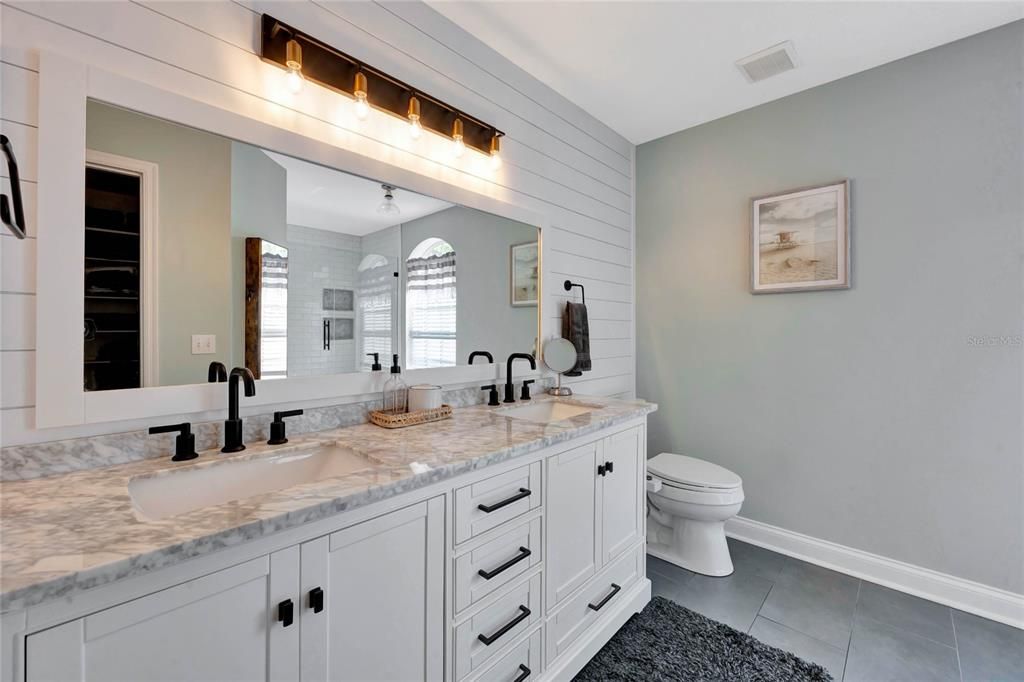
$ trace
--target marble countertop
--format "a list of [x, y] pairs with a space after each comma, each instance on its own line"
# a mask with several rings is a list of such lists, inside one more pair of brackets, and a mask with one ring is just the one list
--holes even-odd
[[[455, 409], [452, 419], [391, 431], [368, 423], [291, 438], [287, 446], [250, 445], [242, 454], [222, 455], [216, 450], [202, 452], [199, 459], [178, 463], [161, 458], [31, 480], [0, 483], [0, 613], [65, 597], [123, 578], [138, 575], [378, 501], [547, 447], [657, 410], [653, 403], [578, 396], [560, 401], [584, 403], [597, 409], [562, 421], [543, 424], [505, 416], [500, 408], [477, 406]], [[132, 478], [168, 475], [185, 468], [230, 465], [231, 461], [303, 448], [320, 443], [335, 443], [365, 456], [369, 467], [344, 476], [312, 482], [154, 521], [145, 520], [134, 508], [127, 485]]]

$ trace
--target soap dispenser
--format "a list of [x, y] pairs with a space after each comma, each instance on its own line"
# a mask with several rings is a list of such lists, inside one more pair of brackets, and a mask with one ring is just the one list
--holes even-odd
[[407, 386], [400, 376], [401, 370], [398, 362], [399, 354], [393, 354], [393, 363], [390, 370], [391, 376], [384, 385], [383, 394], [383, 409], [385, 413], [398, 414], [407, 412], [407, 398], [408, 390]]

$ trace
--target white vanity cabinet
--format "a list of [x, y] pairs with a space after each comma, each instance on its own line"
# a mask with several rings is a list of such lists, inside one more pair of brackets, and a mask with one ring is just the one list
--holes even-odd
[[302, 586], [300, 679], [304, 682], [335, 680], [441, 680], [444, 672], [444, 498], [434, 498], [303, 544], [301, 548], [301, 580]]
[[31, 682], [182, 680], [216, 680], [244, 682], [293, 679], [292, 671], [299, 646], [299, 627], [283, 627], [278, 621], [278, 604], [295, 594], [298, 577], [298, 549], [293, 547], [243, 563], [27, 636], [25, 641], [26, 663], [25, 679]]
[[644, 507], [641, 489], [644, 466], [641, 428], [635, 427], [556, 455], [547, 460], [547, 603], [549, 611], [590, 579], [607, 564], [638, 541], [643, 533]]
[[444, 497], [436, 497], [306, 542], [27, 636], [25, 679], [29, 682], [190, 680], [254, 682], [341, 680], [440, 680], [444, 669]]
[[457, 476], [369, 505], [270, 534], [184, 562], [3, 615], [6, 623], [21, 623], [3, 646], [18, 662], [3, 666], [0, 682], [201, 680], [306, 682], [390, 680], [456, 682], [570, 679], [651, 595], [644, 573], [644, 515], [645, 423], [641, 416], [629, 422], [590, 433], [508, 461]]

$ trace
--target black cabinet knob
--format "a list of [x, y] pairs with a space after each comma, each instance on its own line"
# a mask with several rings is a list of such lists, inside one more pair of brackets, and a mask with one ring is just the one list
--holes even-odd
[[321, 587], [316, 587], [309, 591], [309, 605], [314, 613], [320, 613], [324, 607], [324, 593]]
[[294, 614], [294, 608], [292, 600], [287, 599], [278, 603], [278, 621], [282, 623], [285, 628], [293, 624]]

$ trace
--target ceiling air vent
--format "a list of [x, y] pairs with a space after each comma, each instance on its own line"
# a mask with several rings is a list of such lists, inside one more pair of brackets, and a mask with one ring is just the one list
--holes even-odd
[[738, 60], [736, 64], [747, 80], [752, 83], [758, 82], [787, 71], [795, 69], [799, 62], [791, 41], [786, 41]]

